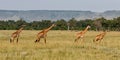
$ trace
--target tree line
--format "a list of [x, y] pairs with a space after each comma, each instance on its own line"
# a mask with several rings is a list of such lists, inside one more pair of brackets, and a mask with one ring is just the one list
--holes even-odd
[[57, 20], [58, 21], [46, 20], [38, 21], [28, 22], [24, 21], [26, 20], [21, 19], [16, 21], [14, 20], [6, 20], [8, 21], [1, 20], [0, 23], [0, 30], [15, 30], [20, 28], [22, 24], [23, 25], [25, 25], [27, 26], [23, 29], [28, 30], [39, 30], [44, 29], [48, 27], [52, 24], [53, 24], [53, 23], [57, 25], [52, 29], [55, 30], [82, 30], [88, 25], [92, 26], [91, 27], [90, 31], [91, 30], [94, 30], [99, 31], [103, 30], [116, 31], [120, 31], [120, 17], [115, 18], [111, 19], [108, 19], [110, 20], [103, 18], [105, 17], [100, 17], [102, 18], [92, 19], [78, 20], [74, 19], [76, 18], [71, 18], [71, 19], [67, 21], [63, 19]]

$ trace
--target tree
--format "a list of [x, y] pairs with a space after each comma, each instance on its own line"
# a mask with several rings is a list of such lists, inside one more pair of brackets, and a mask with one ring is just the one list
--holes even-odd
[[63, 19], [59, 20], [56, 21], [56, 25], [55, 29], [58, 30], [67, 30], [67, 22]]
[[95, 20], [94, 21], [93, 23], [96, 27], [96, 31], [102, 30], [103, 29], [102, 26], [102, 22], [106, 20], [104, 17], [100, 17], [102, 18], [99, 18]]
[[27, 22], [25, 20], [21, 19], [17, 21], [16, 22], [16, 29], [18, 29], [22, 26], [20, 25], [27, 25]]
[[76, 26], [77, 20], [74, 18], [73, 18], [68, 21], [68, 25], [70, 28], [70, 30], [74, 30]]

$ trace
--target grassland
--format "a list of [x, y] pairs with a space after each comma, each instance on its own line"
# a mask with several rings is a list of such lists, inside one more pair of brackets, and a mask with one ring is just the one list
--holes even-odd
[[12, 32], [14, 32], [14, 30], [0, 30], [0, 60], [119, 60], [120, 58], [120, 32], [116, 32], [110, 31], [112, 32], [107, 32], [106, 36], [105, 37], [99, 45], [94, 44], [93, 41], [92, 41], [95, 36], [101, 32], [89, 31], [85, 34], [84, 41], [83, 43], [79, 43], [75, 44], [73, 43], [75, 38], [74, 34], [75, 36], [76, 31], [49, 31], [47, 37], [47, 44], [44, 44], [43, 38], [40, 42], [40, 43], [35, 44], [34, 42], [36, 38], [36, 34], [40, 31], [30, 30], [24, 30], [21, 34], [19, 39], [19, 43], [14, 43], [10, 44], [9, 42], [9, 38]]

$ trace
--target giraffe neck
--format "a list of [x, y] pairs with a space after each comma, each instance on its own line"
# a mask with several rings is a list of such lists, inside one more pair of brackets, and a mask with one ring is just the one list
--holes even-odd
[[54, 26], [51, 26], [44, 31], [47, 32]]
[[21, 31], [22, 33], [22, 31], [24, 27], [21, 27], [18, 31], [17, 29], [18, 35]]
[[83, 32], [84, 33], [86, 33], [88, 29], [88, 28], [87, 26]]

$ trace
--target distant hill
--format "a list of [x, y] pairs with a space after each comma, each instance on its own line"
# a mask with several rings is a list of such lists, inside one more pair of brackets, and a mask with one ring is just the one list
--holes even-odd
[[27, 21], [32, 21], [47, 20], [56, 20], [63, 19], [68, 20], [72, 18], [76, 18], [77, 20], [88, 19], [92, 19], [101, 17], [105, 17], [107, 19], [111, 19], [117, 17], [119, 17], [120, 15], [120, 11], [113, 10], [111, 11], [106, 11], [101, 13], [97, 12], [85, 11], [79, 11], [65, 10], [26, 10], [28, 11], [20, 10], [0, 10], [0, 20], [19, 20], [21, 18]]

